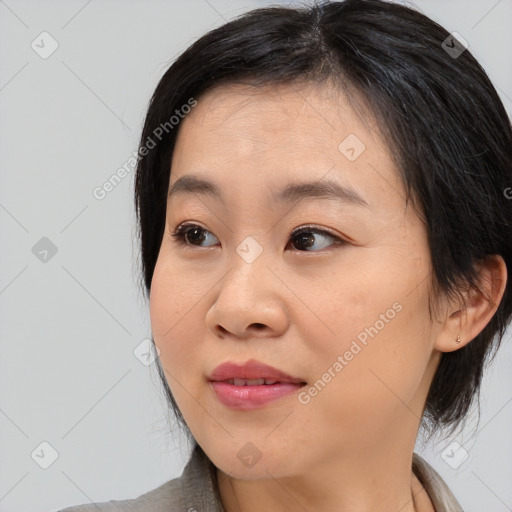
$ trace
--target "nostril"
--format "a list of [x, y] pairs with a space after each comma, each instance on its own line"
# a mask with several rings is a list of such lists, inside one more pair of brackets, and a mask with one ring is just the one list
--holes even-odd
[[258, 329], [261, 329], [265, 327], [265, 325], [260, 323], [255, 323], [251, 324], [251, 325]]

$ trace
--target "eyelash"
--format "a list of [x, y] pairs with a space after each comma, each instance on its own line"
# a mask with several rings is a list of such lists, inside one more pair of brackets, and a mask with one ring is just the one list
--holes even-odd
[[[349, 244], [348, 242], [329, 232], [312, 225], [305, 225], [293, 231], [290, 235], [289, 241], [304, 233], [310, 233], [322, 235], [325, 235], [331, 239], [335, 242], [327, 247]], [[179, 225], [171, 235], [176, 242], [181, 245], [193, 247], [203, 247], [203, 246], [187, 243], [186, 238], [187, 233], [193, 228], [198, 228], [203, 231], [210, 233], [210, 231], [196, 224], [190, 223], [184, 223]], [[296, 250], [300, 252], [320, 252], [318, 251]], [[210, 248], [214, 246], [206, 246]]]

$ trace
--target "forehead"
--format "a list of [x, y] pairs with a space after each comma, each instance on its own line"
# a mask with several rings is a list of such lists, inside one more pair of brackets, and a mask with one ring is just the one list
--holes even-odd
[[370, 112], [355, 108], [340, 89], [330, 84], [324, 84], [302, 84], [268, 85], [259, 87], [237, 84], [217, 86], [200, 97], [197, 105], [180, 124], [171, 166], [171, 185], [184, 175], [192, 174], [210, 178], [221, 185], [240, 191], [242, 183], [253, 187], [254, 193], [260, 188], [283, 188], [291, 181], [320, 180], [326, 176], [355, 189], [366, 189], [366, 194], [378, 196], [396, 194], [402, 188], [389, 151]]
[[[308, 83], [297, 83], [254, 86], [239, 84], [220, 85], [208, 91], [199, 99], [197, 107], [188, 115], [183, 125], [192, 125], [196, 132], [215, 132], [216, 137], [230, 137], [236, 134], [237, 139], [244, 138], [257, 144], [285, 143], [291, 146], [298, 146], [300, 142], [312, 146], [322, 141], [328, 145], [341, 136], [340, 128], [349, 128], [364, 135], [365, 139], [374, 138], [376, 123], [372, 120], [370, 111], [358, 112], [343, 91], [328, 81], [322, 84]], [[276, 133], [281, 137], [278, 141], [275, 137]]]

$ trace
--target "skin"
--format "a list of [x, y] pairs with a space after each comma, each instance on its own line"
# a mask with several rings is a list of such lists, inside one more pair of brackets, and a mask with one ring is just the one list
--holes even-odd
[[[442, 352], [459, 349], [476, 336], [493, 316], [506, 284], [506, 266], [499, 256], [490, 258], [480, 271], [488, 294], [494, 298], [494, 307], [480, 294], [468, 289], [466, 310], [440, 297], [436, 317], [431, 322], [428, 309], [431, 262], [425, 226], [405, 196], [395, 165], [370, 116], [358, 114], [339, 90], [329, 85], [292, 85], [255, 88], [238, 84], [209, 90], [182, 123], [172, 160], [170, 186], [181, 176], [192, 174], [216, 182], [225, 202], [198, 193], [178, 194], [168, 201], [164, 234], [151, 286], [150, 311], [153, 334], [170, 388], [195, 439], [217, 467], [222, 502], [227, 512], [286, 511], [293, 510], [409, 512], [434, 510], [411, 470], [412, 454], [427, 394]], [[260, 360], [312, 385], [348, 350], [360, 334], [396, 304], [401, 308], [367, 343], [307, 404], [300, 403], [296, 393], [250, 411], [231, 410], [218, 400], [206, 377], [224, 361]], [[326, 177], [353, 188], [368, 202], [369, 207], [319, 197], [281, 204], [270, 200], [268, 195], [297, 180], [320, 180]], [[171, 235], [184, 220], [202, 227], [205, 240], [181, 246]], [[337, 147], [350, 134], [356, 134], [367, 148], [352, 162]], [[254, 237], [263, 252], [249, 264], [235, 250], [246, 237]], [[309, 248], [296, 237], [290, 240], [291, 231], [309, 223], [328, 233], [311, 235], [314, 245]], [[249, 442], [251, 453], [262, 457], [249, 468], [236, 455]], [[347, 242], [338, 246], [330, 233]]]

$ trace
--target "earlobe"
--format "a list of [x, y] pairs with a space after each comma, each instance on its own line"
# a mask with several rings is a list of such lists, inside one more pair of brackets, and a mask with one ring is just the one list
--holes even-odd
[[505, 290], [507, 279], [507, 267], [501, 255], [490, 255], [478, 264], [478, 289], [472, 286], [466, 291], [462, 292], [464, 302], [455, 307], [447, 316], [442, 330], [437, 337], [434, 348], [442, 352], [450, 352], [460, 349], [472, 341], [485, 327], [491, 320], [501, 301]]

